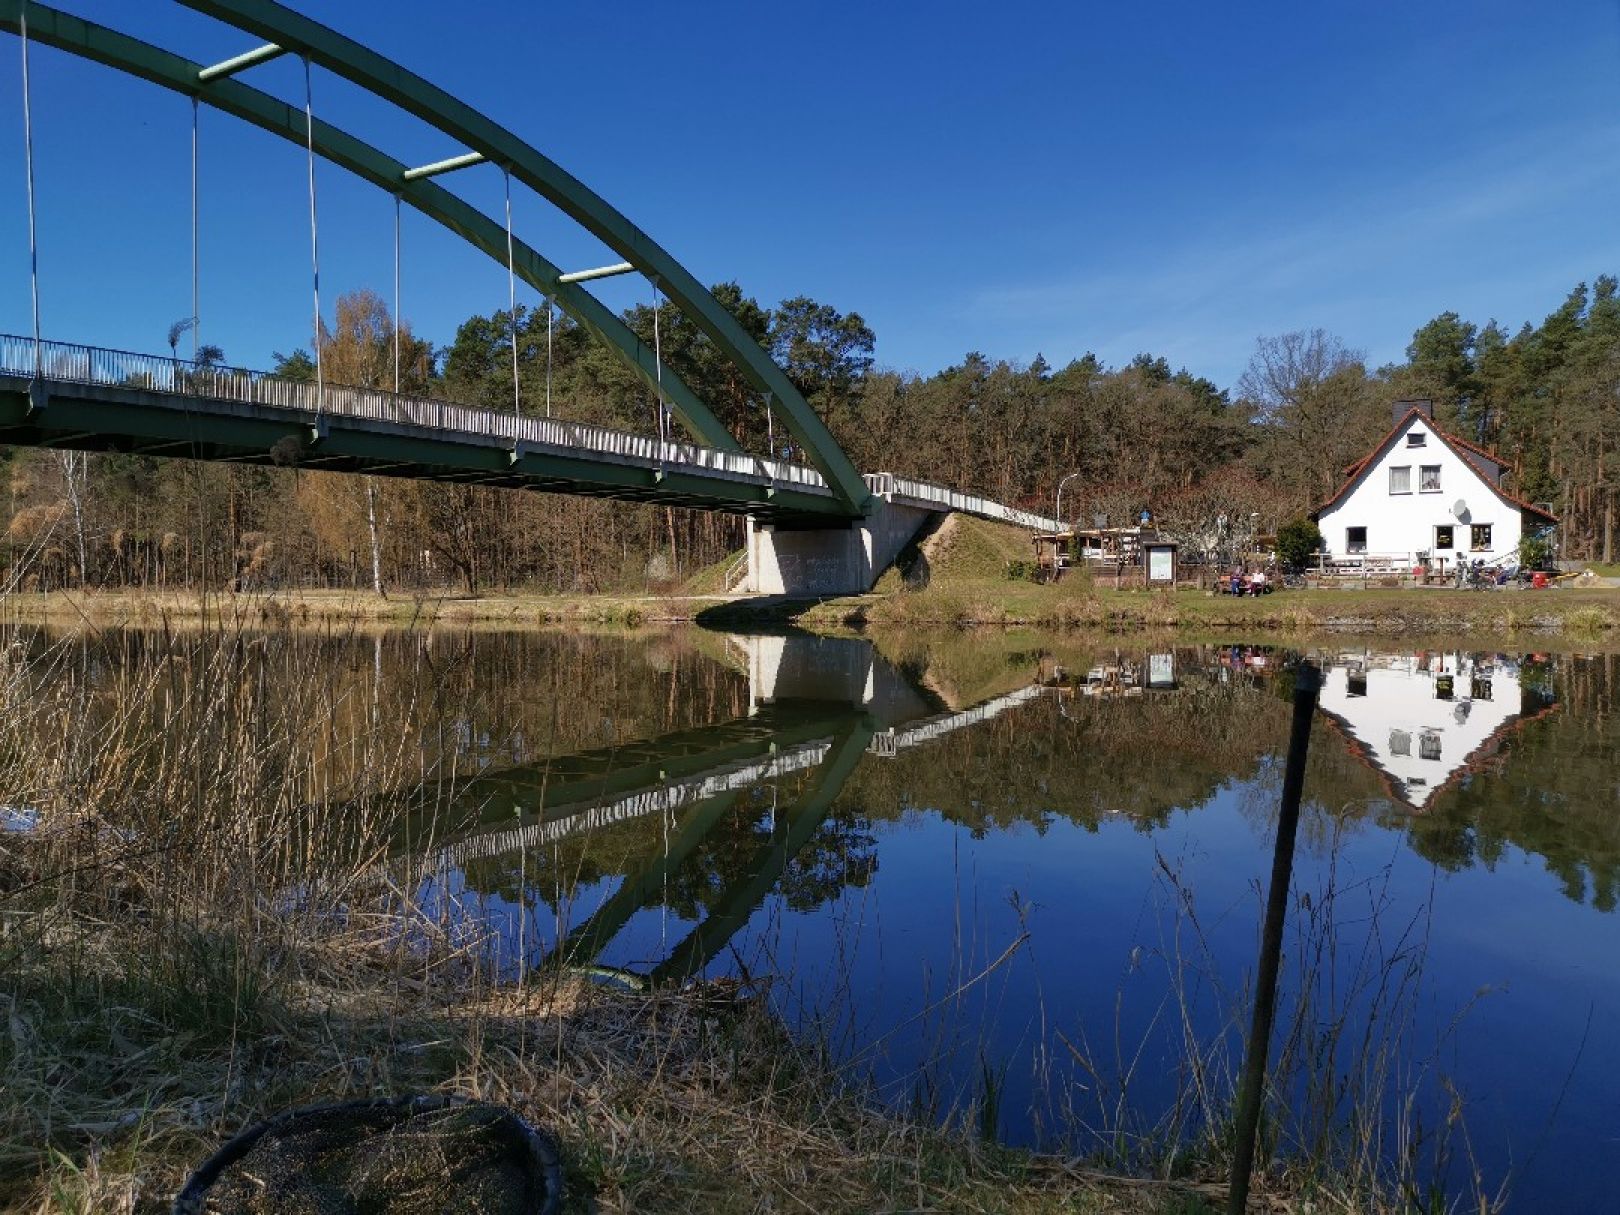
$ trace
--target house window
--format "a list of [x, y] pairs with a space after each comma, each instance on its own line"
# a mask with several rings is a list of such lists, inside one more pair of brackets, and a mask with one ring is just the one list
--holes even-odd
[[1411, 735], [1409, 731], [1398, 729], [1391, 729], [1389, 737], [1389, 749], [1391, 754], [1397, 756], [1411, 756]]
[[1411, 490], [1411, 466], [1393, 466], [1389, 469], [1390, 476], [1389, 492], [1393, 495], [1400, 494], [1409, 494]]
[[1406, 446], [1410, 448], [1420, 448], [1426, 446], [1426, 436], [1425, 432], [1419, 431], [1412, 431], [1407, 434], [1406, 439]]
[[1476, 551], [1489, 551], [1492, 547], [1492, 524], [1473, 524], [1470, 529], [1471, 537], [1471, 550]]
[[1437, 493], [1441, 491], [1441, 468], [1437, 465], [1420, 466], [1420, 492], [1427, 493]]
[[1346, 532], [1346, 552], [1351, 553], [1365, 553], [1367, 549], [1367, 527], [1347, 527]]
[[1437, 732], [1425, 731], [1419, 735], [1419, 755], [1421, 759], [1438, 761], [1442, 758], [1441, 737]]
[[1448, 551], [1454, 549], [1454, 527], [1450, 525], [1436, 525], [1434, 532], [1435, 537], [1434, 548], [1438, 551]]

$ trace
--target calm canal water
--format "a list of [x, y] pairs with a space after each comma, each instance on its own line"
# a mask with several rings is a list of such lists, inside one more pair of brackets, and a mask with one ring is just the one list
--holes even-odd
[[[268, 640], [332, 650], [326, 668], [355, 687], [333, 725], [341, 744], [348, 713], [395, 715], [422, 781], [399, 788], [396, 862], [434, 913], [486, 934], [491, 960], [512, 975], [561, 955], [623, 983], [677, 982], [694, 975], [764, 978], [782, 1011], [900, 1105], [972, 1121], [1010, 1142], [1129, 1155], [1198, 1121], [1201, 1091], [1236, 1073], [1273, 836], [1296, 653], [1264, 646], [1116, 648], [1030, 635], [950, 635], [891, 642], [803, 637], [732, 637], [694, 632], [642, 638], [490, 633]], [[1326, 672], [1311, 750], [1282, 977], [1277, 1054], [1299, 1144], [1358, 1109], [1386, 1151], [1405, 1141], [1419, 1175], [1511, 1186], [1510, 1210], [1614, 1211], [1620, 1184], [1620, 824], [1620, 656], [1334, 643], [1306, 651]], [[144, 643], [131, 633], [91, 654], [96, 668], [115, 668]]]

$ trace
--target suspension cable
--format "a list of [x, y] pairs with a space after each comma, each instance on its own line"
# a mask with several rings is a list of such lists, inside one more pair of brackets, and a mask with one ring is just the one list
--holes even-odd
[[313, 120], [311, 68], [307, 53], [303, 58], [306, 92], [306, 143], [308, 159], [308, 185], [310, 213], [314, 315], [314, 339], [318, 413], [324, 409], [324, 379], [321, 334], [322, 329], [320, 299], [315, 161], [313, 146]]
[[199, 97], [192, 96], [191, 162], [191, 194], [192, 322], [192, 361], [196, 364], [199, 353], [200, 299], [199, 208]]
[[657, 282], [653, 281], [653, 312], [655, 347], [655, 369], [658, 403], [658, 415], [657, 422], [659, 439], [661, 444], [666, 441], [665, 403], [662, 388], [662, 369], [660, 323], [661, 298]]
[[509, 292], [509, 321], [514, 383], [513, 388], [514, 413], [520, 413], [520, 396], [517, 323], [515, 293], [515, 266], [512, 221], [511, 174], [509, 167], [504, 170], [505, 178], [505, 214]]
[[25, 150], [30, 258], [30, 279], [36, 380], [41, 378], [43, 368], [38, 279], [38, 252], [36, 218], [35, 183], [29, 64], [29, 46], [27, 24], [27, 4], [20, 6], [20, 36], [22, 51], [23, 108], [25, 131]]
[[401, 198], [397, 192], [394, 196], [393, 289], [393, 391], [397, 396], [401, 390], [401, 342], [400, 291], [401, 275], [400, 271], [401, 227]]
[[771, 405], [773, 393], [766, 391], [764, 395], [764, 402], [767, 424], [767, 447], [769, 458], [766, 468], [767, 475], [774, 485], [776, 475], [776, 463], [778, 457], [774, 444], [774, 435], [773, 418]]
[[547, 316], [547, 336], [545, 390], [545, 413], [547, 418], [552, 417], [553, 333], [554, 303], [552, 298], [549, 294], [546, 298]]

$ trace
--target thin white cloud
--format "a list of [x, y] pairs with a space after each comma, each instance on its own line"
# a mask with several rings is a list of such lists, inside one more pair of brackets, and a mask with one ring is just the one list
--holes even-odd
[[[1423, 174], [1345, 196], [1328, 211], [1313, 213], [1281, 229], [1264, 229], [1265, 219], [1228, 215], [1198, 235], [1147, 251], [1115, 249], [1106, 267], [1070, 269], [1058, 279], [984, 287], [963, 300], [959, 315], [1027, 353], [1039, 348], [1057, 360], [1088, 347], [1117, 363], [1143, 349], [1168, 353], [1198, 370], [1235, 374], [1259, 334], [1366, 316], [1369, 330], [1387, 330], [1391, 321], [1407, 334], [1424, 318], [1413, 310], [1390, 319], [1389, 307], [1411, 299], [1414, 278], [1446, 299], [1447, 289], [1546, 282], [1550, 271], [1574, 277], [1556, 280], [1566, 286], [1620, 259], [1620, 235], [1593, 248], [1585, 232], [1572, 238], [1580, 244], [1550, 259], [1544, 247], [1525, 255], [1519, 244], [1556, 242], [1567, 216], [1584, 216], [1590, 222], [1620, 210], [1620, 125], [1594, 130], [1551, 132], [1493, 149], [1489, 157], [1456, 158]], [[1350, 345], [1376, 345], [1380, 333], [1342, 332]], [[1452, 267], [1449, 281], [1435, 282], [1436, 265]], [[1396, 356], [1398, 351], [1371, 349], [1373, 361]], [[1538, 301], [1524, 298], [1516, 306], [1533, 311]]]

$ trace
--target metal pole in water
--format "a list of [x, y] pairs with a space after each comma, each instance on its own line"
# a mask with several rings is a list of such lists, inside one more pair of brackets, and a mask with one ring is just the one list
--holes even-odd
[[1292, 722], [1258, 967], [1252, 1022], [1239, 1089], [1235, 1144], [1228, 1205], [1229, 1215], [1244, 1215], [1250, 1186], [1276, 1002], [1276, 992], [1283, 933], [1292, 869], [1309, 736], [1320, 685], [1320, 670], [1306, 660], [1296, 668]]

